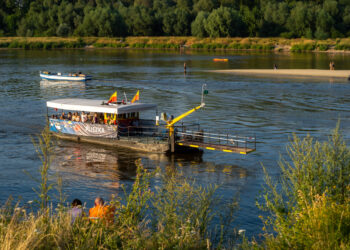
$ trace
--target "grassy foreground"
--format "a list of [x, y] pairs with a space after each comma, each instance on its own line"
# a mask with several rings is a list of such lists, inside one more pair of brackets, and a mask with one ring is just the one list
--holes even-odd
[[207, 38], [185, 37], [137, 37], [115, 38], [82, 37], [76, 38], [72, 37], [68, 38], [54, 37], [0, 37], [0, 48], [44, 49], [65, 48], [143, 48], [166, 49], [178, 49], [182, 48], [191, 49], [222, 50], [240, 50], [285, 51], [299, 52], [308, 51], [318, 51], [339, 52], [350, 51], [350, 38], [345, 38], [321, 40], [299, 39], [273, 38]]
[[[35, 190], [38, 194], [37, 209], [35, 213], [31, 204], [29, 207], [20, 207], [10, 200], [0, 208], [0, 249], [157, 249], [333, 249], [350, 249], [350, 152], [339, 132], [339, 125], [332, 133], [328, 141], [321, 143], [308, 136], [302, 140], [295, 135], [287, 149], [290, 159], [280, 161], [281, 177], [275, 181], [270, 177], [265, 168], [265, 185], [257, 204], [264, 213], [261, 217], [264, 225], [262, 238], [260, 242], [243, 238], [234, 230], [233, 217], [236, 206], [235, 198], [224, 206], [218, 204], [223, 204], [215, 195], [216, 186], [209, 186], [204, 188], [187, 181], [173, 169], [168, 169], [164, 172], [156, 171], [151, 173], [142, 167], [140, 161], [135, 163], [138, 167], [135, 181], [130, 192], [124, 192], [124, 197], [114, 197], [110, 202], [116, 209], [113, 223], [98, 222], [94, 223], [83, 217], [72, 223], [68, 213], [69, 207], [64, 205], [64, 195], [59, 196], [60, 204], [54, 209], [49, 193], [54, 187], [61, 192], [62, 182], [53, 183], [48, 176], [54, 145], [47, 129], [33, 142], [41, 160], [39, 184]], [[157, 178], [154, 188], [151, 188], [151, 182]]]

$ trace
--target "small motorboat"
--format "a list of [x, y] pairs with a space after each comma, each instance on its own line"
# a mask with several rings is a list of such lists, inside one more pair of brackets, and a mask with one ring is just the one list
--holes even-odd
[[55, 73], [50, 72], [46, 71], [40, 71], [40, 77], [45, 80], [65, 81], [84, 81], [91, 80], [92, 78], [92, 76], [87, 75], [80, 72], [79, 73], [75, 73], [63, 74], [59, 72]]

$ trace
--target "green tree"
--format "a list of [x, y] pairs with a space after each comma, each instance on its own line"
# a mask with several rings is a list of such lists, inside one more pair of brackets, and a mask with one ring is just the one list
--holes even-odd
[[200, 11], [197, 16], [195, 20], [192, 22], [191, 27], [191, 33], [193, 36], [200, 37], [204, 37], [208, 36], [205, 27], [206, 22], [209, 15], [209, 13], [208, 12]]
[[306, 4], [302, 2], [297, 2], [294, 8], [291, 10], [289, 18], [288, 18], [286, 26], [291, 34], [291, 36], [297, 37], [301, 37], [305, 36], [309, 38], [312, 38], [313, 34], [315, 19], [316, 12], [315, 11], [316, 6], [312, 4]]
[[231, 8], [224, 7], [220, 7], [212, 12], [208, 17], [206, 23], [205, 28], [207, 32], [210, 37], [229, 37], [238, 36], [242, 35], [243, 31], [243, 23], [238, 11]]
[[191, 29], [190, 25], [192, 21], [192, 18], [190, 12], [186, 9], [177, 8], [175, 11], [176, 23], [175, 21], [174, 30], [174, 35], [179, 36], [186, 36], [191, 34]]
[[193, 5], [193, 10], [196, 14], [197, 13], [201, 11], [210, 12], [215, 9], [219, 7], [219, 4], [217, 0], [197, 0]]
[[176, 24], [176, 17], [175, 10], [173, 9], [169, 9], [167, 12], [162, 15], [162, 28], [165, 35], [169, 35], [174, 34], [174, 28]]

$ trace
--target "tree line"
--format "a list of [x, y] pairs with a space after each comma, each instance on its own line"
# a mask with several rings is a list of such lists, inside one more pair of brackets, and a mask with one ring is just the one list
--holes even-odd
[[216, 37], [276, 37], [295, 38], [302, 37], [320, 39], [350, 37], [350, 0], [315, 0], [299, 1], [287, 0], [283, 1], [275, 0], [171, 0], [81, 0], [70, 1], [66, 0], [0, 0], [0, 36], [59, 36], [63, 37], [70, 36], [122, 37], [127, 36], [177, 36]]

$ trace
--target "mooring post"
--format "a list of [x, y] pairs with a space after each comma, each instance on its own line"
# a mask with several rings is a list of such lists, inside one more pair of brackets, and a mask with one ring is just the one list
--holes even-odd
[[175, 151], [175, 133], [173, 133], [175, 132], [171, 133], [171, 139], [170, 137], [171, 143], [171, 152], [174, 153]]

